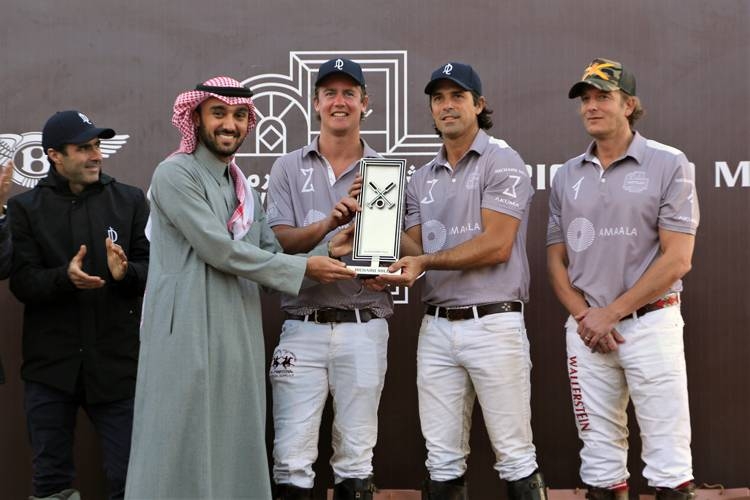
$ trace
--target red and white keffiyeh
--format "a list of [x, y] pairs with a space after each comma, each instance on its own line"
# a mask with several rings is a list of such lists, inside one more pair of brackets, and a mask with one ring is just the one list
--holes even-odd
[[[193, 119], [193, 113], [200, 103], [211, 97], [215, 97], [228, 105], [245, 105], [249, 108], [248, 125], [248, 134], [255, 126], [256, 122], [254, 105], [250, 97], [229, 97], [210, 92], [199, 90], [191, 90], [179, 94], [174, 103], [172, 123], [180, 131], [181, 139], [179, 147], [172, 155], [179, 153], [192, 154], [196, 149], [198, 142], [197, 132], [198, 126]], [[229, 173], [234, 185], [236, 195], [238, 199], [238, 205], [227, 222], [227, 228], [231, 233], [234, 240], [242, 239], [249, 230], [254, 217], [254, 202], [252, 189], [242, 172], [232, 158], [229, 167]], [[224, 76], [219, 76], [208, 80], [202, 85], [214, 87], [226, 87], [245, 88], [240, 82], [232, 78]]]

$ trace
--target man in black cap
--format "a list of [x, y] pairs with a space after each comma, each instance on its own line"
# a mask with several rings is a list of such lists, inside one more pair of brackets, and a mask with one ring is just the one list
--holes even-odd
[[[387, 317], [393, 313], [392, 295], [386, 290], [369, 290], [360, 279], [354, 278], [304, 289], [296, 296], [285, 294], [282, 298], [282, 307], [286, 315], [282, 336], [275, 350], [269, 373], [273, 389], [274, 439], [274, 479], [278, 486], [277, 499], [311, 498], [315, 474], [312, 467], [318, 452], [318, 435], [323, 408], [330, 391], [334, 400], [333, 445], [334, 498], [338, 500], [353, 499], [371, 500], [373, 494], [372, 465], [373, 449], [377, 439], [378, 407], [385, 377], [388, 334]], [[320, 135], [308, 145], [279, 158], [272, 167], [268, 197], [268, 222], [287, 253], [307, 252], [322, 242], [327, 242], [352, 220], [358, 208], [356, 200], [349, 196], [349, 190], [359, 171], [360, 158], [379, 156], [360, 136], [360, 124], [367, 109], [368, 99], [362, 67], [350, 59], [336, 58], [321, 64], [315, 84], [313, 103], [320, 121]]]
[[122, 184], [102, 172], [102, 140], [115, 136], [113, 129], [96, 127], [85, 114], [76, 111], [63, 111], [53, 115], [43, 127], [42, 142], [50, 164], [49, 174], [32, 189], [10, 199], [8, 209], [14, 250], [9, 288], [24, 305], [22, 377], [25, 383], [25, 409], [33, 457], [33, 498], [78, 498], [78, 492], [70, 488], [74, 478], [73, 447], [76, 413], [82, 407], [101, 436], [104, 467], [109, 483], [110, 498], [123, 498], [130, 446], [139, 339], [140, 308], [147, 275], [149, 245], [144, 233], [148, 210], [144, 193], [138, 188]]
[[444, 143], [436, 158], [415, 172], [407, 188], [405, 230], [410, 239], [420, 244], [424, 254], [404, 257], [390, 267], [390, 272], [401, 268], [404, 274], [378, 277], [381, 281], [410, 286], [426, 270], [422, 299], [427, 307], [418, 337], [417, 370], [420, 421], [428, 452], [426, 463], [430, 477], [425, 486], [426, 498], [433, 500], [467, 499], [468, 495], [464, 477], [467, 466], [471, 414], [477, 397], [496, 458], [495, 469], [508, 483], [508, 495], [511, 500], [541, 500], [545, 498], [544, 482], [537, 464], [530, 423], [530, 355], [523, 314], [524, 303], [528, 301], [529, 271], [525, 247], [526, 232], [533, 189], [522, 158], [504, 141], [490, 137], [485, 131], [493, 126], [478, 73], [468, 64], [451, 62], [436, 68], [425, 88], [436, 131]]

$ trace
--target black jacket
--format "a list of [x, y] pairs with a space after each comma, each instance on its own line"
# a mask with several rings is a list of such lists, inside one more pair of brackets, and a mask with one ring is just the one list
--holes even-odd
[[9, 226], [5, 216], [0, 221], [0, 280], [7, 278], [10, 270], [11, 259], [12, 253], [12, 249], [9, 231]]
[[[140, 189], [120, 183], [102, 173], [99, 182], [87, 186], [78, 196], [69, 191], [68, 181], [51, 168], [48, 176], [40, 181], [36, 187], [9, 200], [8, 209], [13, 247], [10, 289], [25, 306], [23, 333], [23, 362], [21, 373], [23, 379], [42, 383], [72, 393], [81, 374], [88, 402], [94, 403], [120, 400], [134, 396], [139, 346], [140, 311], [148, 267], [149, 245], [144, 233], [148, 212], [145, 196]], [[88, 246], [82, 269], [88, 274], [102, 277], [107, 282], [104, 287], [92, 290], [78, 290], [68, 278], [67, 267], [82, 243]], [[129, 264], [125, 278], [117, 283], [112, 279], [107, 265], [105, 240], [110, 235], [125, 251]]]

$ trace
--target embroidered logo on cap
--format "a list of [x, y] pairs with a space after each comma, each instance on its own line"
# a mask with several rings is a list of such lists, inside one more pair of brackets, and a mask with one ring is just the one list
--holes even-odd
[[582, 80], [593, 77], [596, 77], [606, 81], [609, 81], [611, 77], [614, 77], [613, 70], [609, 68], [616, 68], [615, 64], [603, 62], [595, 60], [586, 69], [582, 77]]
[[79, 112], [78, 115], [84, 123], [86, 123], [90, 125], [93, 125], [89, 118], [84, 114]]
[[450, 75], [453, 69], [453, 67], [451, 63], [449, 63], [445, 65], [443, 70], [443, 74]]
[[340, 58], [336, 60], [334, 66], [337, 70], [342, 70], [344, 66], [344, 61]]

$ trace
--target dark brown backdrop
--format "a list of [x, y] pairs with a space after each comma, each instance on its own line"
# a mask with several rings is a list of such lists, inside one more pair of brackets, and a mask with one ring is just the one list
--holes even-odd
[[[733, 486], [750, 484], [748, 423], [750, 419], [748, 359], [750, 353], [748, 283], [749, 242], [750, 132], [750, 3], [744, 0], [635, 0], [627, 3], [607, 0], [445, 1], [294, 1], [154, 2], [9, 0], [3, 7], [0, 34], [0, 133], [27, 136], [25, 158], [17, 157], [18, 164], [37, 169], [32, 133], [57, 109], [80, 108], [99, 124], [131, 136], [120, 152], [105, 161], [105, 169], [120, 180], [146, 188], [154, 165], [177, 146], [178, 135], [169, 122], [174, 95], [217, 73], [251, 81], [264, 117], [265, 142], [248, 139], [240, 165], [264, 190], [266, 173], [284, 143], [273, 148], [274, 134], [285, 136], [287, 151], [305, 143], [317, 126], [309, 119], [307, 77], [321, 61], [347, 51], [367, 67], [373, 113], [366, 122], [367, 139], [380, 150], [398, 157], [415, 150], [409, 161], [419, 167], [436, 148], [422, 89], [432, 69], [449, 60], [470, 61], [480, 72], [490, 107], [496, 109], [493, 135], [506, 139], [532, 167], [538, 190], [532, 206], [528, 247], [533, 277], [532, 298], [526, 314], [533, 359], [533, 422], [540, 463], [552, 487], [578, 486], [578, 444], [570, 409], [562, 330], [564, 315], [546, 283], [544, 256], [547, 192], [550, 167], [582, 152], [588, 141], [565, 94], [587, 63], [597, 55], [621, 60], [635, 72], [647, 114], [638, 127], [644, 135], [682, 149], [695, 164], [702, 215], [694, 261], [684, 296], [685, 334], [691, 401], [696, 479]], [[416, 409], [415, 348], [420, 313], [418, 288], [413, 290], [392, 323], [388, 373], [380, 411], [381, 430], [375, 458], [378, 483], [383, 487], [417, 487], [424, 475], [424, 453]], [[0, 286], [0, 351], [9, 380], [0, 390], [0, 498], [22, 498], [29, 493], [30, 465], [19, 380], [21, 309], [3, 282]], [[473, 499], [505, 498], [504, 490], [492, 468], [493, 459], [478, 411], [475, 417], [469, 477]], [[102, 498], [103, 484], [97, 440], [83, 418], [77, 448], [79, 483], [85, 498]], [[267, 352], [273, 348], [281, 320], [276, 297], [264, 299]], [[329, 418], [321, 432], [319, 484], [331, 484]], [[633, 491], [643, 491], [637, 427], [633, 427], [631, 465]]]

